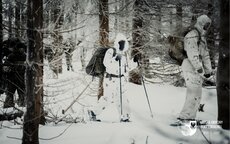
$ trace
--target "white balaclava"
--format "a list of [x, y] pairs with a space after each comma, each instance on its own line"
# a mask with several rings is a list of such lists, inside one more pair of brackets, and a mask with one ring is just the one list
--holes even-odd
[[117, 53], [122, 54], [128, 50], [129, 46], [128, 40], [127, 39], [125, 35], [120, 33], [118, 33], [115, 39], [114, 44], [114, 48], [116, 48]]
[[202, 15], [197, 18], [197, 23], [196, 21], [195, 27], [200, 31], [202, 35], [204, 35], [208, 32], [207, 31], [211, 24], [211, 19], [206, 15]]

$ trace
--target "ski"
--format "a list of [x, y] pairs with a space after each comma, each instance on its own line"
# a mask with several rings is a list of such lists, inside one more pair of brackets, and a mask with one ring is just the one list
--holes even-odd
[[173, 127], [184, 126], [186, 124], [190, 123], [192, 127], [193, 125], [193, 127], [196, 126], [208, 125], [208, 121], [197, 120], [191, 121], [193, 120], [189, 121], [181, 121], [179, 120], [174, 123], [172, 123], [169, 125]]

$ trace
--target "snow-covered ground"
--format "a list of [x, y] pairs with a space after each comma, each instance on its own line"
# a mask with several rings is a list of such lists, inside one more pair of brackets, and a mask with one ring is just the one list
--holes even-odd
[[[131, 109], [131, 123], [119, 123], [119, 113], [112, 103], [99, 117], [103, 122], [90, 122], [86, 111], [97, 102], [97, 88], [98, 80], [96, 79], [91, 83], [92, 77], [86, 75], [84, 71], [81, 70], [80, 64], [75, 63], [74, 67], [75, 71], [74, 72], [66, 71], [65, 64], [63, 68], [63, 74], [59, 75], [57, 79], [53, 79], [51, 72], [46, 65], [45, 70], [45, 78], [44, 82], [45, 94], [45, 110], [48, 111], [49, 119], [53, 121], [48, 123], [44, 126], [40, 125], [39, 132], [40, 143], [43, 144], [123, 144], [205, 144], [209, 141], [213, 144], [229, 144], [229, 131], [223, 130], [216, 125], [212, 125], [209, 127], [201, 127], [204, 137], [198, 127], [195, 134], [191, 136], [185, 136], [182, 132], [183, 130], [179, 127], [174, 127], [170, 126], [170, 123], [175, 122], [185, 100], [185, 96], [186, 88], [176, 87], [166, 84], [156, 84], [145, 82], [153, 114], [153, 119], [151, 116], [143, 86], [130, 83], [126, 94], [128, 95]], [[203, 88], [203, 95], [201, 103], [205, 103], [204, 110], [206, 112], [199, 112], [196, 118], [213, 122], [217, 121], [217, 99], [216, 90]], [[22, 136], [22, 125], [17, 124], [12, 121], [4, 121], [0, 123], [0, 144], [20, 144]], [[68, 107], [76, 98], [77, 100], [71, 108], [67, 109]], [[78, 123], [67, 123], [68, 119], [70, 121], [74, 120]], [[86, 87], [90, 83], [89, 87], [81, 95], [81, 93]], [[63, 117], [63, 121], [58, 120]], [[1, 99], [5, 98], [1, 95]], [[66, 112], [63, 114], [63, 110]]]

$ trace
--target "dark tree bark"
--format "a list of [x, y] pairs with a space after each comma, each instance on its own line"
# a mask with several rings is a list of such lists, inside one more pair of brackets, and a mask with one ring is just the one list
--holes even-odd
[[[2, 46], [3, 40], [3, 32], [2, 19], [3, 21], [2, 12], [2, 0], [0, 0], [0, 79], [2, 82], [2, 56], [3, 50]], [[0, 84], [0, 88], [1, 88], [1, 82]], [[0, 93], [2, 90], [0, 89]]]
[[220, 36], [219, 55], [218, 67], [217, 74], [217, 91], [218, 109], [218, 120], [223, 122], [222, 127], [224, 129], [230, 129], [229, 120], [229, 73], [229, 0], [220, 0], [220, 19], [221, 17], [220, 26]]
[[19, 22], [21, 22], [20, 15], [20, 8], [21, 10], [20, 5], [22, 5], [18, 2], [16, 1], [18, 0], [15, 0], [15, 5], [16, 3], [15, 8], [15, 36], [19, 38], [20, 36], [20, 30], [21, 26], [20, 28], [21, 23]]
[[[143, 10], [142, 8], [144, 4], [144, 0], [135, 0], [134, 5], [134, 11], [133, 24], [132, 29], [133, 27], [132, 37], [133, 41], [133, 45], [131, 53], [131, 57], [136, 57], [138, 58], [138, 62], [142, 63], [143, 53], [143, 24], [144, 26], [143, 17]], [[137, 84], [141, 84], [141, 78], [139, 73], [130, 71], [130, 77], [129, 81]]]
[[104, 47], [108, 46], [109, 42], [109, 19], [108, 12], [109, 14], [108, 4], [108, 0], [100, 0], [99, 3], [99, 33], [100, 31], [99, 37], [99, 41], [100, 45]]
[[[109, 19], [108, 15], [109, 11], [108, 4], [108, 0], [100, 0], [99, 3], [99, 42], [102, 47], [107, 47], [109, 44]], [[103, 96], [104, 91], [103, 87], [103, 83], [104, 77], [101, 77], [99, 80], [99, 87], [98, 94], [98, 98], [99, 100], [101, 96]]]
[[12, 29], [12, 25], [13, 11], [12, 3], [10, 0], [8, 3], [8, 34], [9, 36], [7, 37], [11, 38], [13, 35]]
[[38, 31], [42, 29], [42, 23], [43, 1], [41, 0], [28, 0], [27, 11], [27, 28], [28, 26], [27, 33], [28, 40], [27, 55], [27, 61], [25, 78], [26, 88], [26, 102], [27, 104], [26, 113], [24, 117], [23, 132], [23, 137], [22, 144], [39, 144], [38, 133], [39, 135], [39, 125], [41, 114], [41, 100], [43, 92], [43, 86], [42, 88], [43, 80], [43, 66], [42, 68], [43, 60], [42, 35], [42, 33]]
[[141, 7], [143, 4], [143, 0], [136, 0], [134, 4], [134, 10], [133, 27], [133, 31], [132, 36], [133, 40], [133, 44], [131, 56], [136, 56], [137, 54], [138, 58], [141, 58], [141, 49], [143, 45], [142, 31], [143, 25], [143, 18], [141, 14]]
[[26, 13], [24, 11], [26, 8], [27, 10], [26, 3], [27, 0], [20, 0], [20, 5], [21, 13], [20, 14], [21, 18], [20, 16], [21, 23], [20, 27], [22, 28], [20, 29], [24, 29], [20, 31], [20, 36], [22, 37], [26, 37], [27, 34], [25, 30], [23, 30], [27, 28], [26, 27], [24, 24], [27, 22], [26, 17]]
[[215, 61], [215, 55], [217, 52], [217, 50], [215, 44], [215, 37], [214, 32], [215, 28], [214, 21], [214, 13], [213, 9], [214, 11], [213, 3], [214, 5], [213, 0], [209, 0], [211, 1], [208, 4], [208, 16], [212, 19], [212, 23], [209, 29], [207, 36], [207, 44], [210, 51], [210, 58], [212, 66], [212, 67], [214, 70], [216, 66]]

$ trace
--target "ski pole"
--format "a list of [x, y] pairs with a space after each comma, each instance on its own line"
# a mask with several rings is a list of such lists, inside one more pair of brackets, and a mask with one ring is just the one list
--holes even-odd
[[[141, 74], [141, 78], [143, 85], [145, 93], [147, 100], [150, 111], [152, 119], [153, 117], [153, 115], [151, 107], [149, 100], [147, 91], [145, 85], [145, 84], [142, 73]], [[138, 66], [140, 66], [139, 62], [137, 61]]]
[[121, 112], [121, 117], [123, 114], [122, 101], [122, 90], [121, 77], [121, 61], [119, 58], [119, 72], [120, 86], [120, 98]]

